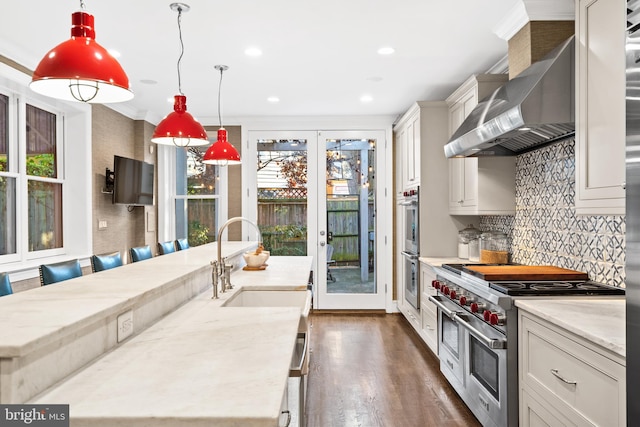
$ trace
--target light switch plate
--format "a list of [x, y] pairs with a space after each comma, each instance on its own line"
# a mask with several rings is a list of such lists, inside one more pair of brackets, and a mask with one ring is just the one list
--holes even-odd
[[98, 223], [98, 228], [99, 230], [103, 230], [107, 228], [107, 220], [99, 220]]

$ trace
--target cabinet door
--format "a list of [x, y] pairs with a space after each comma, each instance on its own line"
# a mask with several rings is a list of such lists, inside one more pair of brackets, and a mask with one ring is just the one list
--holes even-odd
[[420, 145], [421, 139], [420, 134], [421, 130], [420, 121], [420, 114], [416, 114], [408, 128], [408, 145], [410, 149], [408, 153], [407, 163], [410, 172], [409, 181], [409, 186], [413, 187], [420, 184], [420, 167], [421, 169]]
[[625, 179], [625, 24], [625, 3], [620, 0], [579, 0], [576, 23], [578, 38], [576, 57], [577, 61], [576, 134], [576, 213], [581, 214], [625, 214], [625, 192], [623, 186]]
[[449, 160], [449, 201], [450, 213], [459, 213], [467, 211], [475, 210], [478, 204], [478, 158], [454, 158]]

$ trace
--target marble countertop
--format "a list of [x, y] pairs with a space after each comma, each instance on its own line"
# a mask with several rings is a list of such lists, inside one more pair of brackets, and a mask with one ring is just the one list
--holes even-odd
[[286, 388], [289, 367], [297, 333], [300, 310], [295, 308], [214, 308], [210, 299], [190, 302], [131, 340], [30, 403], [39, 404], [64, 403], [70, 405], [70, 416], [74, 427], [162, 426], [173, 427], [177, 425], [202, 426], [277, 426], [281, 404]]
[[432, 266], [440, 266], [443, 264], [468, 264], [473, 263], [466, 259], [462, 259], [455, 257], [419, 257], [419, 261], [423, 263], [428, 264]]
[[566, 298], [540, 299], [517, 299], [515, 305], [521, 309], [540, 317], [590, 341], [597, 345], [618, 355], [624, 359], [626, 355], [626, 335], [625, 298]]
[[277, 426], [293, 351], [296, 342], [301, 312], [300, 308], [280, 307], [220, 307], [227, 299], [244, 289], [277, 290], [305, 290], [313, 257], [271, 257], [267, 262], [269, 266], [263, 271], [235, 271], [230, 278], [235, 289], [220, 294], [217, 300], [212, 299], [211, 287], [136, 336], [123, 343], [87, 367], [72, 375], [30, 401], [37, 404], [64, 403], [70, 405], [70, 416], [75, 427], [89, 426], [93, 427], [144, 426], [170, 426], [180, 425], [201, 426]]
[[[131, 264], [94, 274], [89, 274], [62, 282], [17, 293], [0, 298], [0, 347], [0, 358], [17, 357], [27, 354], [34, 349], [52, 342], [62, 334], [68, 334], [92, 321], [116, 314], [137, 300], [161, 295], [165, 288], [180, 280], [185, 275], [198, 270], [211, 269], [209, 262], [216, 257], [217, 244], [213, 243]], [[256, 242], [229, 242], [223, 245], [223, 256], [235, 256], [250, 247], [255, 247]]]

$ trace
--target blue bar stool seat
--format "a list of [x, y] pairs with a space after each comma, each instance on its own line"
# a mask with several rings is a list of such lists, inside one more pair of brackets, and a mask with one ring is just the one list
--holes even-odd
[[99, 255], [93, 255], [91, 258], [91, 262], [93, 273], [106, 270], [117, 267], [122, 266], [123, 264], [120, 252], [116, 252], [112, 253]]
[[157, 244], [158, 248], [158, 251], [159, 255], [164, 255], [170, 253], [172, 253], [176, 251], [175, 246], [173, 241], [169, 241], [165, 242], [162, 242]]
[[9, 275], [6, 273], [0, 273], [0, 296], [3, 296], [8, 295], [13, 293], [12, 287], [9, 279]]
[[78, 259], [52, 264], [40, 265], [39, 272], [41, 286], [43, 286], [82, 276], [82, 270]]
[[147, 246], [135, 247], [130, 249], [130, 257], [132, 262], [136, 262], [152, 258], [153, 256], [150, 246], [146, 245]]

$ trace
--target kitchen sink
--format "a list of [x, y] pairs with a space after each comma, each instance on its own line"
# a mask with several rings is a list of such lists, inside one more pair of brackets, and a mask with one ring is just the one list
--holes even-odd
[[308, 331], [308, 317], [311, 307], [311, 291], [277, 290], [247, 290], [241, 289], [222, 304], [222, 307], [299, 307], [302, 311], [299, 329], [302, 333]]

